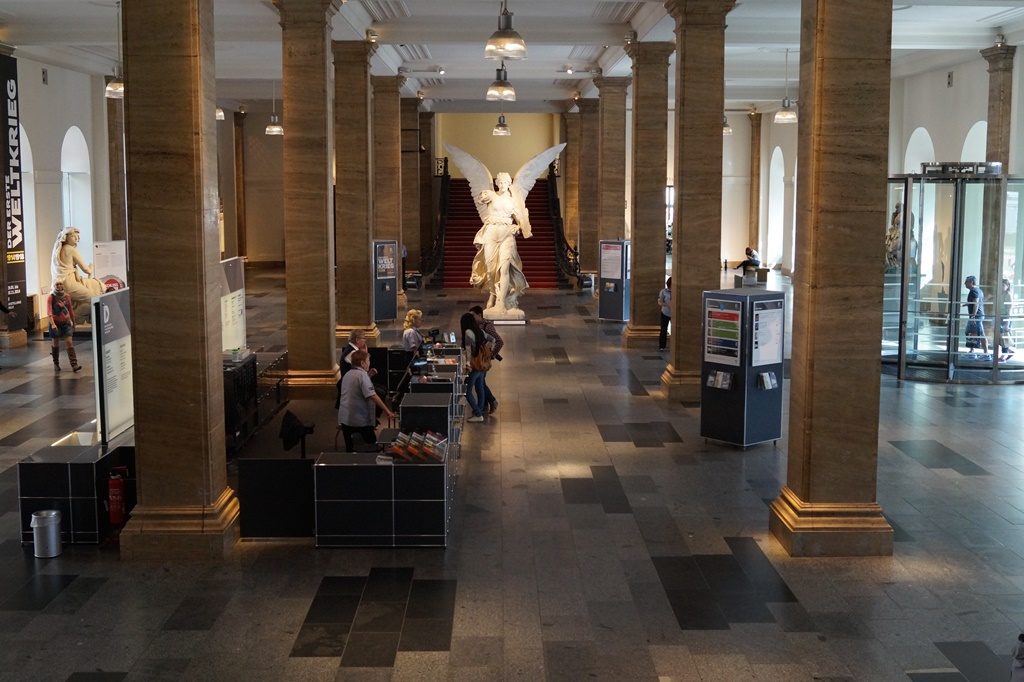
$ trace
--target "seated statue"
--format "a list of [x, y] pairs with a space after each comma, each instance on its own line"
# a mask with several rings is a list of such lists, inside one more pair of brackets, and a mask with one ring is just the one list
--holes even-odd
[[69, 294], [73, 302], [76, 320], [88, 322], [91, 318], [91, 297], [103, 294], [106, 290], [100, 281], [91, 277], [94, 269], [82, 259], [77, 248], [80, 237], [79, 229], [69, 225], [59, 232], [53, 249], [51, 261], [51, 277], [53, 282], [63, 281], [65, 291]]

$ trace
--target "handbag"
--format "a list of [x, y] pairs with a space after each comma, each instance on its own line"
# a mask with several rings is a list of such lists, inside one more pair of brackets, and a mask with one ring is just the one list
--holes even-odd
[[474, 371], [487, 371], [491, 368], [492, 360], [492, 345], [489, 343], [481, 343], [476, 353], [472, 355], [469, 361], [470, 369]]

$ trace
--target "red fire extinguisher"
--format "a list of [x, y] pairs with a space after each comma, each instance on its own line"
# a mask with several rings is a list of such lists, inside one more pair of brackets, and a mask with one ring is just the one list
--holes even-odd
[[125, 482], [124, 478], [127, 474], [127, 469], [124, 467], [113, 467], [111, 471], [108, 483], [108, 511], [110, 524], [117, 527], [121, 526], [125, 521], [125, 517], [126, 513], [124, 492], [125, 486]]

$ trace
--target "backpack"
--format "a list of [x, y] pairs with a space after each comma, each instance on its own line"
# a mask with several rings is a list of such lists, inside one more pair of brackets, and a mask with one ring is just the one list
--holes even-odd
[[470, 358], [469, 363], [470, 369], [474, 371], [487, 371], [491, 368], [492, 360], [492, 344], [488, 342], [481, 343], [476, 353]]

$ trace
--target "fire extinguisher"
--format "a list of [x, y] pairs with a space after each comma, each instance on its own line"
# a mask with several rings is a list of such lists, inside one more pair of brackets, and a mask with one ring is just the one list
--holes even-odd
[[109, 520], [111, 525], [117, 527], [121, 526], [125, 521], [126, 510], [124, 493], [125, 489], [125, 477], [127, 474], [127, 467], [113, 467], [111, 471], [108, 483], [108, 506]]

